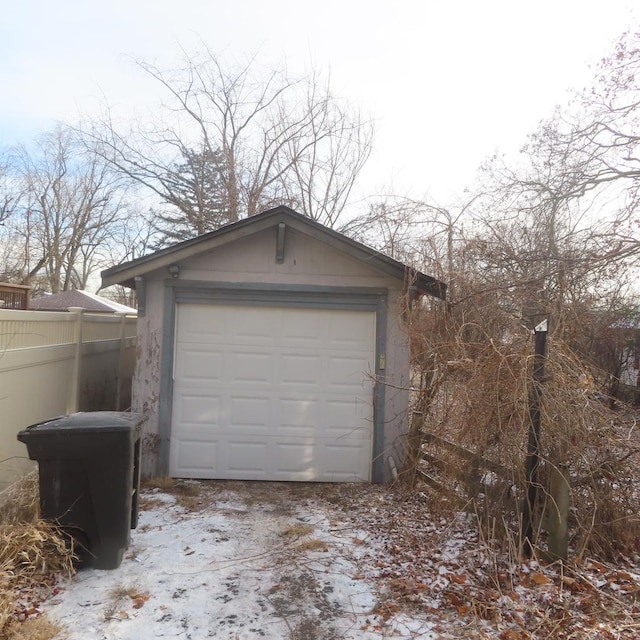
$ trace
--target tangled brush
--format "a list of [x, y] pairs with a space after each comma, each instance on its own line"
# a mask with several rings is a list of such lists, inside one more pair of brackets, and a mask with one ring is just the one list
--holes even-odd
[[[455, 496], [455, 510], [462, 504], [479, 514], [485, 537], [501, 537], [509, 547], [518, 548], [524, 496], [526, 492], [525, 469], [533, 385], [533, 336], [530, 330], [498, 313], [492, 320], [485, 307], [482, 323], [472, 312], [459, 317], [447, 312], [425, 314], [411, 325], [415, 379], [419, 381], [415, 404], [422, 418], [422, 434], [419, 455], [412, 455], [418, 467], [442, 487], [437, 498]], [[637, 554], [640, 549], [640, 492], [637, 488], [640, 465], [640, 429], [636, 428], [637, 410], [618, 401], [613, 410], [599, 382], [603, 375], [566, 342], [550, 334], [540, 395], [541, 437], [539, 443], [538, 501], [535, 515], [537, 549], [545, 551], [547, 518], [555, 506], [550, 484], [553, 470], [563, 468], [569, 479], [569, 545], [576, 560], [588, 555], [605, 559]]]

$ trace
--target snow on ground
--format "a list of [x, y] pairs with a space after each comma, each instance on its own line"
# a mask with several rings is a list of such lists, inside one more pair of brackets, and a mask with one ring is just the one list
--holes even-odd
[[425, 640], [475, 639], [524, 640], [630, 640], [640, 637], [640, 569], [636, 560], [614, 565], [583, 557], [578, 565], [519, 560], [509, 546], [504, 550], [480, 540], [473, 514], [434, 511], [430, 497], [418, 492], [404, 493], [373, 485], [180, 481], [166, 491], [147, 489], [142, 495], [143, 509], [121, 566], [114, 571], [80, 570], [76, 576], [58, 586], [56, 594], [38, 608], [65, 627], [57, 640], [144, 640], [153, 638], [247, 640], [261, 638], [296, 640], [370, 640], [402, 638]]
[[434, 638], [431, 624], [424, 617], [399, 613], [392, 616], [375, 611], [379, 604], [375, 581], [366, 579], [357, 564], [368, 534], [341, 520], [330, 504], [304, 497], [304, 486], [257, 483], [187, 483], [173, 495], [156, 489], [143, 493], [143, 506], [138, 525], [120, 568], [111, 571], [84, 569], [60, 586], [60, 592], [41, 607], [45, 613], [65, 627], [59, 638], [69, 640], [137, 640], [149, 638], [197, 639], [211, 637], [233, 640], [260, 638], [288, 638], [313, 639]]

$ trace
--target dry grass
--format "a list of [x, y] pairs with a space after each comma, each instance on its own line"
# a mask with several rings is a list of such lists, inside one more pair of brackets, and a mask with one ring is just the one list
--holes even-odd
[[0, 523], [5, 524], [10, 524], [30, 522], [36, 522], [39, 518], [39, 480], [37, 471], [23, 477], [20, 481], [15, 483], [0, 494]]
[[315, 527], [311, 525], [302, 523], [296, 523], [284, 529], [280, 535], [283, 537], [296, 542], [294, 546], [296, 551], [328, 551], [328, 546], [326, 542], [316, 538], [306, 538], [314, 532]]
[[140, 511], [149, 511], [161, 507], [166, 503], [161, 498], [155, 497], [152, 495], [142, 494], [139, 499], [138, 507]]
[[0, 509], [0, 637], [10, 640], [48, 640], [58, 634], [59, 628], [42, 617], [36, 617], [34, 599], [42, 598], [42, 586], [54, 584], [56, 574], [71, 574], [73, 570], [73, 553], [67, 541], [56, 527], [49, 523], [39, 519], [37, 476], [30, 475], [3, 494], [4, 500]]
[[[155, 477], [143, 481], [143, 488], [148, 489], [156, 489], [168, 494], [173, 495], [180, 506], [187, 511], [195, 512], [200, 511], [208, 505], [206, 498], [206, 492], [207, 484], [200, 481], [196, 481], [172, 478], [168, 477]], [[146, 495], [141, 505], [141, 508], [154, 508], [153, 496]], [[151, 507], [145, 506], [151, 503]]]
[[10, 575], [25, 577], [50, 572], [72, 573], [72, 556], [65, 539], [56, 527], [45, 521], [30, 523], [0, 525], [0, 571]]
[[290, 526], [283, 530], [281, 534], [283, 537], [296, 538], [304, 537], [314, 531], [314, 527], [310, 525], [301, 523], [297, 523]]
[[328, 551], [328, 547], [327, 543], [319, 539], [313, 538], [314, 539], [305, 540], [301, 542], [296, 548], [302, 551]]
[[129, 585], [120, 585], [113, 588], [109, 594], [110, 601], [107, 606], [104, 616], [105, 620], [120, 619], [125, 619], [129, 617], [127, 609], [130, 605], [135, 609], [141, 609], [150, 598], [150, 594], [145, 591], [141, 591], [138, 585], [133, 584]]
[[30, 618], [21, 623], [14, 625], [6, 637], [11, 640], [50, 640], [58, 635], [62, 630], [61, 626], [51, 621], [45, 616], [40, 616], [36, 618]]
[[141, 480], [141, 484], [142, 488], [149, 489], [158, 489], [170, 493], [173, 489], [175, 485], [176, 481], [172, 478], [167, 476], [155, 476], [157, 477], [144, 478]]
[[109, 592], [109, 596], [111, 600], [119, 601], [128, 597], [132, 598], [132, 599], [138, 596], [140, 592], [139, 586], [135, 584], [130, 585], [119, 585], [115, 587]]

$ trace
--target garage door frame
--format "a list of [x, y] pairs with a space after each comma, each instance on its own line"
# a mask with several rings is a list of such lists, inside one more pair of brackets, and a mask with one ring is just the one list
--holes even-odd
[[175, 280], [167, 280], [165, 286], [159, 409], [159, 431], [158, 454], [161, 473], [169, 474], [169, 455], [173, 393], [173, 374], [175, 343], [176, 312], [178, 303], [253, 306], [266, 306], [373, 311], [376, 315], [375, 371], [376, 377], [373, 392], [373, 448], [371, 474], [372, 481], [380, 483], [383, 479], [385, 385], [381, 382], [384, 376], [387, 327], [387, 290], [382, 288], [338, 287], [315, 285], [294, 285], [271, 283], [233, 283]]

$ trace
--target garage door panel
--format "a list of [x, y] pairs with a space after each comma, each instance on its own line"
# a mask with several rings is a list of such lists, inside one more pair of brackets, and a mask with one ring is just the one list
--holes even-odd
[[198, 440], [189, 440], [183, 439], [175, 443], [172, 442], [171, 453], [171, 466], [180, 470], [182, 477], [207, 477], [218, 471], [217, 464], [219, 446], [217, 442], [212, 442], [204, 443]]
[[235, 433], [242, 432], [268, 435], [271, 415], [271, 400], [267, 398], [243, 397], [232, 397], [230, 400], [230, 414], [228, 424], [226, 431], [229, 433]]
[[[224, 339], [229, 346], [262, 346], [270, 349], [277, 343], [280, 330], [280, 318], [277, 309], [269, 309], [267, 313], [262, 313], [263, 308], [249, 307], [224, 307], [219, 308], [220, 315], [224, 317], [227, 327], [227, 331]], [[257, 313], [260, 317], [260, 321], [256, 322]]]
[[361, 454], [361, 447], [356, 443], [351, 445], [343, 444], [326, 444], [325, 449], [326, 454], [324, 457], [328, 462], [325, 474], [340, 481], [365, 480], [369, 478], [370, 474], [369, 464], [364, 464]]
[[210, 307], [203, 305], [198, 313], [187, 314], [181, 315], [178, 319], [179, 325], [177, 327], [181, 342], [185, 343], [208, 344], [219, 344], [224, 338], [226, 331], [226, 324], [222, 318]]
[[311, 400], [307, 398], [280, 398], [278, 405], [279, 410], [274, 419], [275, 429], [278, 434], [282, 435], [310, 437], [314, 437], [318, 430], [319, 422], [318, 417], [321, 404], [319, 400]]
[[258, 325], [253, 321], [251, 308], [246, 308], [243, 313], [239, 313], [233, 314], [233, 319], [229, 318], [229, 329], [226, 338], [241, 344], [252, 344], [255, 342], [261, 342], [267, 345], [274, 343], [274, 323], [276, 319], [272, 317], [265, 317], [262, 323]]
[[284, 313], [280, 313], [281, 319], [280, 325], [281, 329], [280, 343], [284, 348], [291, 347], [315, 350], [321, 347], [326, 343], [327, 327], [322, 317], [314, 316], [309, 315], [309, 310], [303, 309], [289, 309]]
[[326, 401], [326, 405], [324, 408], [325, 414], [324, 418], [327, 425], [330, 426], [335, 425], [366, 426], [366, 420], [370, 415], [370, 406], [360, 399], [344, 394], [343, 397], [327, 396]]
[[243, 350], [237, 350], [227, 358], [228, 363], [227, 368], [228, 373], [227, 377], [230, 384], [239, 385], [249, 384], [256, 385], [260, 385], [266, 388], [271, 386], [273, 374], [272, 371], [273, 367], [272, 356], [269, 352], [264, 351], [260, 352]]
[[220, 398], [209, 395], [195, 395], [184, 393], [180, 393], [174, 401], [174, 415], [180, 423], [186, 427], [192, 427], [198, 425], [202, 425], [205, 430], [220, 423], [220, 412], [222, 402]]
[[[370, 388], [371, 382], [367, 379], [367, 375], [373, 364], [370, 359], [363, 358], [360, 356], [345, 356], [333, 356], [328, 359], [327, 369], [328, 375], [327, 385], [331, 389], [334, 387], [342, 388], [345, 394], [356, 394], [367, 386]], [[347, 387], [351, 388], [347, 391]]]
[[369, 462], [362, 457], [362, 442], [358, 441], [350, 444], [338, 444], [315, 440], [311, 441], [294, 443], [289, 441], [279, 443], [276, 449], [275, 468], [272, 473], [280, 479], [285, 479], [290, 476], [297, 480], [346, 481], [365, 480], [369, 479]]
[[[369, 352], [372, 344], [375, 339], [375, 316], [372, 314], [352, 314], [347, 316], [330, 318], [328, 325], [328, 346], [332, 349], [342, 349]], [[368, 317], [358, 317], [358, 315], [363, 316], [368, 315]]]
[[229, 472], [236, 473], [247, 473], [251, 472], [255, 475], [266, 476], [268, 472], [266, 467], [266, 463], [268, 459], [268, 444], [263, 441], [257, 441], [253, 438], [246, 440], [228, 440], [226, 449], [227, 468]]
[[196, 349], [185, 347], [180, 353], [176, 363], [176, 367], [181, 373], [179, 382], [185, 382], [192, 384], [221, 382], [221, 372], [225, 371], [224, 362], [224, 355], [222, 351], [209, 349], [205, 350], [201, 348]]
[[293, 473], [298, 474], [308, 473], [310, 478], [317, 472], [314, 463], [316, 457], [315, 450], [316, 443], [312, 440], [293, 442], [286, 440], [275, 443], [274, 452], [274, 467], [273, 472], [280, 475]]
[[277, 377], [277, 382], [284, 387], [293, 388], [319, 389], [321, 385], [323, 366], [322, 358], [316, 354], [308, 353], [295, 354], [291, 353], [283, 353], [277, 360], [277, 369], [275, 374]]
[[[375, 342], [375, 313], [337, 310], [178, 304], [170, 461], [170, 473], [175, 476], [211, 478], [326, 481], [367, 480], [370, 475], [372, 440], [372, 384], [366, 373], [374, 366]], [[212, 323], [223, 330], [211, 330]]]

